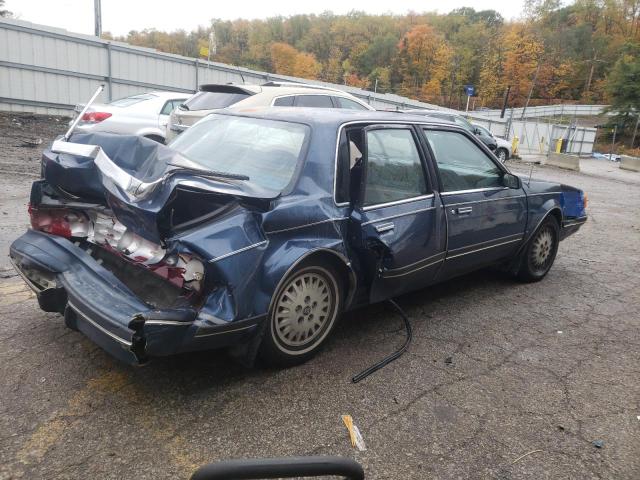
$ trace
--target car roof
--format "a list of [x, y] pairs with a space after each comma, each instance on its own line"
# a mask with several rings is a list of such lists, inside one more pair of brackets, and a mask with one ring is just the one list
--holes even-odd
[[277, 97], [296, 95], [327, 95], [350, 99], [368, 108], [366, 103], [349, 93], [341, 90], [320, 86], [283, 82], [279, 83], [275, 82], [269, 82], [261, 85], [251, 84], [205, 84], [200, 86], [199, 91], [221, 92], [232, 93], [240, 93], [245, 92], [253, 95], [241, 101], [242, 105], [251, 106], [262, 106], [273, 101]]
[[[146, 93], [151, 94], [161, 98], [186, 98], [190, 97], [193, 93], [185, 92], [181, 92], [161, 91], [151, 91]], [[131, 96], [135, 96], [137, 95], [133, 95]]]
[[443, 119], [424, 116], [419, 117], [414, 114], [410, 114], [371, 110], [356, 110], [328, 108], [280, 107], [276, 108], [268, 107], [247, 107], [220, 110], [214, 113], [277, 120], [305, 124], [315, 127], [338, 127], [343, 124], [352, 122], [373, 123], [377, 122], [412, 123], [429, 123], [456, 126], [454, 123]]

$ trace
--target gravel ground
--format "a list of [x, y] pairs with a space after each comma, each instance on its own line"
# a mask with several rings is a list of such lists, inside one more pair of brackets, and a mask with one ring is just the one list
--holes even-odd
[[[225, 458], [311, 454], [338, 454], [353, 457], [364, 465], [368, 479], [640, 479], [640, 200], [640, 184], [537, 166], [534, 177], [565, 182], [588, 191], [590, 220], [581, 231], [561, 244], [556, 262], [545, 281], [525, 286], [492, 271], [483, 271], [398, 298], [414, 326], [414, 341], [405, 356], [359, 384], [350, 383], [351, 376], [393, 350], [404, 340], [400, 320], [384, 306], [369, 307], [346, 315], [323, 353], [303, 366], [283, 371], [241, 368], [222, 353], [201, 353], [160, 360], [140, 369], [119, 364], [78, 333], [66, 329], [59, 315], [40, 312], [32, 295], [17, 277], [5, 270], [0, 282], [0, 478], [187, 478], [197, 465]], [[0, 247], [5, 258], [8, 244], [26, 225], [29, 173], [37, 172], [38, 150], [12, 146], [35, 129], [45, 142], [61, 130], [59, 121], [36, 118], [15, 134], [6, 118], [0, 121], [0, 206], [1, 216]], [[350, 413], [363, 434], [368, 450], [356, 453], [350, 446], [340, 415]], [[515, 164], [514, 171], [528, 174], [528, 167]], [[591, 442], [603, 441], [601, 449]]]

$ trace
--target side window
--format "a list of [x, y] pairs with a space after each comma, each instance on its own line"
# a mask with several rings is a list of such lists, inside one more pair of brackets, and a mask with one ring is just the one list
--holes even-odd
[[364, 198], [364, 206], [373, 205], [411, 198], [425, 194], [427, 190], [424, 173], [416, 144], [410, 129], [394, 129], [367, 130], [366, 139], [367, 143], [366, 176]]
[[425, 130], [425, 134], [436, 159], [444, 191], [457, 191], [483, 188], [502, 187], [502, 171], [479, 147], [463, 134], [449, 131]]
[[342, 97], [335, 96], [337, 97], [333, 97], [334, 102], [337, 108], [340, 108], [356, 110], [368, 110], [364, 106], [352, 100]]
[[174, 105], [173, 101], [170, 100], [165, 103], [160, 112], [160, 115], [169, 115], [172, 111], [174, 107]]
[[282, 97], [276, 98], [273, 104], [273, 106], [293, 106], [295, 97], [293, 96], [285, 96], [287, 97]]
[[330, 96], [326, 95], [300, 95], [296, 97], [295, 107], [305, 107], [328, 108], [333, 108], [333, 104]]

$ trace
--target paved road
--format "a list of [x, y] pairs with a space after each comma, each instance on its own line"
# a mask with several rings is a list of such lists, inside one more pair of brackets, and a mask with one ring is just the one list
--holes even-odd
[[[538, 167], [534, 176], [573, 184], [589, 191], [591, 219], [581, 232], [562, 243], [554, 269], [542, 283], [525, 286], [488, 270], [399, 298], [414, 325], [414, 343], [402, 358], [356, 386], [349, 378], [393, 349], [404, 340], [400, 320], [384, 307], [376, 306], [348, 314], [324, 352], [306, 365], [285, 371], [245, 369], [221, 354], [202, 353], [157, 361], [139, 370], [118, 364], [80, 334], [65, 329], [59, 316], [39, 311], [31, 294], [16, 277], [0, 279], [0, 478], [186, 478], [198, 464], [225, 458], [306, 454], [338, 454], [352, 456], [364, 465], [369, 479], [593, 479], [640, 479], [640, 238], [640, 190], [638, 185]], [[8, 239], [20, 226], [29, 178], [5, 174], [0, 177], [0, 210], [17, 209], [9, 229], [2, 221], [0, 247], [4, 256]], [[352, 450], [339, 415], [350, 413], [368, 444], [365, 453]], [[605, 442], [600, 450], [591, 444], [595, 439]]]

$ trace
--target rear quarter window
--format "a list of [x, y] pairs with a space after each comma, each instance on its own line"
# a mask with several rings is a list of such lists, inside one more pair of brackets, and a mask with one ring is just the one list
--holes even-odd
[[238, 93], [216, 92], [210, 92], [202, 91], [197, 93], [184, 102], [186, 109], [191, 111], [198, 110], [208, 110], [225, 108], [249, 97], [250, 93]]

